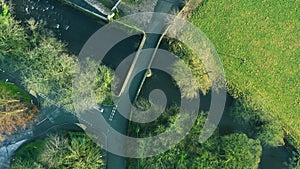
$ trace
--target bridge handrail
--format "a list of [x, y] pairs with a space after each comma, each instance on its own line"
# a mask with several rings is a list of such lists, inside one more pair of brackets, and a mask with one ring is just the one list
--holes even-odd
[[129, 81], [132, 71], [133, 71], [139, 56], [140, 56], [140, 54], [145, 43], [146, 39], [146, 34], [147, 33], [143, 32], [143, 37], [140, 44], [135, 56], [133, 60], [129, 70], [126, 77], [121, 89], [118, 95], [119, 96], [123, 93]]

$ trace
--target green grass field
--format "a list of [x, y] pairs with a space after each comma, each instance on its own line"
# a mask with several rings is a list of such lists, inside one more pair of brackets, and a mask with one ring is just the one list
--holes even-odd
[[261, 109], [268, 116], [279, 121], [285, 131], [292, 140], [294, 146], [300, 148], [300, 67], [300, 0], [277, 1], [273, 0], [208, 0], [194, 12], [190, 21], [203, 31], [210, 39], [215, 46], [219, 54], [223, 64], [228, 83], [228, 87], [231, 94], [236, 97], [242, 97], [254, 109]]

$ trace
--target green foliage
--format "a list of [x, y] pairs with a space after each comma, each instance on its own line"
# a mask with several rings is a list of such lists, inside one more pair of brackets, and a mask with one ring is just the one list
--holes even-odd
[[9, 9], [7, 5], [1, 0], [0, 3], [0, 5], [2, 6], [2, 10], [1, 8], [0, 10], [3, 12], [1, 13], [3, 17], [10, 17]]
[[178, 85], [183, 85], [183, 89], [182, 93], [185, 97], [189, 98], [193, 98], [195, 95], [195, 90], [193, 89], [197, 88], [204, 94], [208, 93], [207, 92], [211, 87], [211, 82], [210, 80], [204, 64], [202, 62], [199, 56], [198, 56], [190, 49], [187, 46], [180, 42], [170, 39], [164, 39], [163, 43], [166, 48], [172, 52], [181, 59], [182, 59], [185, 64], [187, 64], [194, 76], [194, 78], [188, 77], [186, 77], [187, 73], [186, 72], [183, 68], [186, 66], [181, 62], [176, 62], [172, 71], [174, 75], [174, 77], [179, 80], [177, 80]]
[[246, 126], [246, 130], [249, 135], [262, 141], [262, 143], [266, 144], [268, 146], [281, 146], [285, 144], [283, 138], [284, 140], [284, 133], [281, 127], [278, 123], [267, 116], [261, 111], [259, 110], [254, 110], [245, 103], [244, 100], [238, 99], [234, 101], [234, 102], [231, 109], [231, 113], [237, 122], [242, 124]]
[[281, 146], [285, 144], [284, 141], [284, 133], [281, 127], [278, 123], [271, 121], [263, 121], [262, 124], [261, 129], [258, 134], [256, 138], [260, 140], [267, 145], [272, 146]]
[[16, 152], [15, 156], [19, 158], [25, 158], [32, 157], [36, 156], [36, 154], [40, 153], [45, 143], [45, 140], [39, 140], [32, 142], [25, 145], [19, 150]]
[[118, 12], [116, 12], [113, 18], [114, 19], [116, 20], [120, 18], [120, 16]]
[[[179, 107], [176, 105], [173, 106], [169, 108], [165, 111], [162, 114], [158, 119], [151, 123], [141, 124], [140, 123], [141, 129], [141, 136], [146, 137], [144, 136], [152, 135], [156, 135], [163, 132], [173, 124], [174, 124], [175, 121], [178, 115], [178, 114], [180, 107]], [[157, 131], [156, 129], [157, 126]]]
[[299, 147], [300, 143], [300, 127], [299, 123], [300, 113], [300, 109], [299, 70], [300, 61], [299, 57], [300, 49], [299, 43], [300, 33], [297, 29], [300, 27], [299, 12], [300, 0], [283, 2], [271, 0], [257, 1], [246, 0], [230, 1], [220, 0], [222, 1], [207, 1], [195, 11], [190, 21], [204, 32], [210, 39], [215, 46], [222, 60], [226, 75], [230, 93], [236, 97], [242, 97], [253, 110], [262, 109], [263, 113], [271, 117], [278, 122], [285, 131], [294, 140], [293, 144]]
[[[75, 91], [72, 80], [75, 74], [79, 69], [79, 64], [75, 56], [70, 55], [65, 48], [65, 45], [49, 34], [37, 23], [32, 18], [28, 22], [28, 29], [24, 29], [20, 27], [18, 22], [11, 17], [5, 17], [0, 14], [0, 66], [7, 71], [14, 73], [20, 76], [21, 81], [28, 91], [33, 90], [38, 94], [42, 94], [61, 106], [65, 106], [69, 110], [73, 112], [74, 108], [72, 105], [72, 91]], [[104, 101], [109, 102], [112, 100], [109, 98], [110, 92], [110, 84], [112, 80], [112, 74], [109, 68], [102, 65], [97, 65], [98, 69], [92, 85], [95, 92], [96, 100], [97, 104], [104, 102]], [[52, 103], [45, 101], [42, 105], [47, 106]], [[96, 65], [92, 60], [87, 67]], [[77, 82], [85, 85], [84, 78], [81, 78], [82, 82]], [[84, 90], [84, 85], [80, 87]]]
[[105, 104], [109, 104], [112, 99], [110, 96], [111, 96], [111, 86], [110, 88], [113, 78], [113, 74], [111, 70], [106, 67], [102, 65], [99, 65], [92, 60], [88, 58], [81, 65], [80, 69], [80, 73], [77, 74], [76, 80], [73, 81], [73, 98], [76, 102], [76, 110], [80, 112], [84, 110], [88, 109], [100, 103]]
[[[38, 110], [37, 106], [31, 104], [31, 99], [28, 94], [23, 90], [16, 86], [12, 83], [1, 81], [0, 82], [0, 136], [4, 133], [8, 135], [13, 133], [21, 129], [26, 127], [28, 122], [32, 120], [35, 116]], [[3, 137], [1, 140], [3, 141]]]
[[232, 135], [228, 135], [221, 138], [221, 144], [222, 152], [225, 154], [222, 154], [222, 159], [221, 163], [222, 168], [239, 169], [243, 169], [247, 168], [250, 169], [257, 169], [260, 161], [260, 156], [262, 152], [262, 148], [259, 140], [254, 140], [250, 139], [244, 134], [230, 134]]
[[191, 99], [196, 98], [198, 95], [198, 83], [197, 81], [192, 74], [189, 73], [189, 69], [187, 68], [185, 63], [181, 61], [177, 61], [173, 66], [174, 66], [174, 69], [172, 71], [173, 78], [175, 79], [176, 83], [179, 87], [181, 90], [181, 95], [186, 98]]
[[12, 100], [16, 99], [26, 103], [30, 103], [30, 99], [31, 100], [28, 94], [23, 90], [16, 86], [12, 83], [5, 82], [0, 80], [0, 107], [1, 105], [2, 100]]
[[11, 167], [14, 169], [26, 169], [24, 168], [29, 169], [46, 169], [40, 164], [30, 160], [26, 161], [22, 161], [18, 159], [13, 163], [15, 164]]
[[38, 140], [27, 144], [22, 147], [16, 152], [14, 160], [13, 160], [11, 168], [18, 169], [25, 169], [23, 168], [30, 169], [44, 169], [44, 167], [42, 165], [35, 161], [37, 154], [39, 154], [41, 151], [45, 143], [45, 140]]
[[1, 0], [0, 4], [2, 8], [2, 13], [0, 16], [0, 63], [4, 61], [5, 58], [9, 58], [13, 57], [22, 58], [28, 50], [29, 46], [29, 44], [27, 41], [27, 36], [23, 28], [19, 26], [17, 21], [16, 21], [11, 17], [10, 16], [7, 5]]
[[101, 157], [101, 148], [94, 143], [86, 134], [82, 133], [60, 133], [58, 134], [54, 134], [45, 139], [36, 141], [28, 144], [20, 148], [15, 155], [15, 159], [12, 163], [11, 168], [15, 169], [32, 168], [39, 168], [43, 169], [50, 168], [56, 169], [69, 168], [80, 169], [85, 168], [89, 169], [104, 168], [104, 162]]
[[[220, 168], [230, 169], [257, 168], [260, 161], [260, 157], [262, 152], [262, 148], [259, 140], [250, 139], [244, 134], [235, 134], [224, 136], [219, 136], [217, 130], [212, 137], [207, 140], [202, 144], [199, 141], [199, 136], [202, 130], [207, 114], [203, 112], [199, 114], [199, 115], [194, 125], [187, 135], [179, 144], [167, 151], [158, 155], [148, 158], [144, 158], [136, 160], [131, 159], [129, 162], [129, 168], [135, 168], [139, 166], [144, 169], [158, 168], [171, 169], [177, 168], [178, 169], [195, 169], [200, 168], [211, 169]], [[178, 107], [174, 106], [162, 114], [162, 118], [154, 123], [155, 125], [144, 124], [139, 126], [139, 136], [146, 137], [153, 135], [156, 135], [170, 128], [174, 129], [178, 132], [180, 132], [182, 126], [174, 126], [176, 117], [182, 120], [191, 120], [188, 118], [177, 114], [179, 110]], [[156, 143], [145, 143], [145, 145], [153, 145], [150, 147], [146, 146], [141, 150], [135, 150], [143, 153], [147, 148], [153, 150], [157, 147], [156, 144], [161, 146], [165, 145], [165, 140], [161, 140]]]
[[[60, 104], [64, 105], [64, 103], [69, 102], [70, 94], [71, 80], [72, 76], [75, 72], [75, 58], [67, 55], [65, 52], [61, 43], [58, 43], [56, 39], [48, 37], [42, 37], [40, 40], [40, 44], [35, 48], [33, 50], [29, 51], [24, 61], [20, 61], [21, 63], [19, 66], [22, 72], [22, 79], [24, 79], [24, 84], [29, 90], [33, 90], [38, 93], [42, 93], [54, 100], [60, 102]], [[55, 90], [56, 94], [50, 94]]]
[[[220, 138], [215, 136], [211, 138], [202, 144], [198, 143], [197, 140], [191, 145], [184, 141], [177, 146], [171, 149], [166, 152], [150, 158], [146, 158], [140, 159], [138, 163], [141, 167], [145, 169], [149, 168], [159, 168], [174, 169], [172, 168], [184, 169], [188, 168], [193, 169], [201, 168], [210, 169], [220, 168], [229, 169], [241, 169], [248, 168], [254, 169], [258, 168], [262, 151], [262, 148], [259, 141], [250, 139], [244, 134], [235, 134], [226, 136]], [[137, 162], [131, 162], [129, 168], [135, 168]]]

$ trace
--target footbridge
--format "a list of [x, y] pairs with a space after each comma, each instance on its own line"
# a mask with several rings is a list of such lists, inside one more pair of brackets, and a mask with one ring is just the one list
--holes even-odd
[[[119, 98], [117, 105], [123, 113], [121, 114], [117, 111], [113, 113], [113, 119], [110, 123], [111, 127], [118, 131], [118, 132], [126, 136], [130, 117], [131, 104], [127, 104], [128, 95], [132, 104], [137, 98], [145, 80], [150, 69], [152, 63], [156, 55], [157, 50], [169, 26], [170, 22], [166, 22], [166, 18], [160, 17], [158, 15], [153, 15], [148, 26], [148, 29], [144, 32], [162, 32], [159, 34], [145, 33], [127, 74], [127, 75], [118, 94]], [[154, 12], [165, 13], [170, 13], [175, 10], [180, 10], [178, 9], [181, 4], [181, 0], [168, 1], [170, 0], [159, 0], [155, 8]], [[115, 169], [117, 168], [122, 169], [126, 169], [126, 158], [118, 156], [112, 153], [108, 153], [107, 164], [107, 169]], [[127, 151], [126, 150], [125, 140], [116, 140], [108, 134], [107, 136], [108, 142], [108, 147], [112, 146], [111, 147], [121, 143], [123, 151]], [[142, 72], [139, 71], [142, 70]]]

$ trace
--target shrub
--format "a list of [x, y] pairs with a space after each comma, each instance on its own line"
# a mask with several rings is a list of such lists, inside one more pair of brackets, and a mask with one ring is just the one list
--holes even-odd
[[59, 133], [50, 135], [48, 138], [42, 140], [38, 140], [30, 143], [20, 148], [15, 155], [15, 159], [12, 163], [11, 167], [12, 169], [27, 168], [55, 168], [53, 169], [69, 168], [80, 169], [85, 168], [89, 169], [104, 168], [104, 162], [102, 159], [101, 148], [94, 143], [85, 133], [71, 132], [69, 133]]

